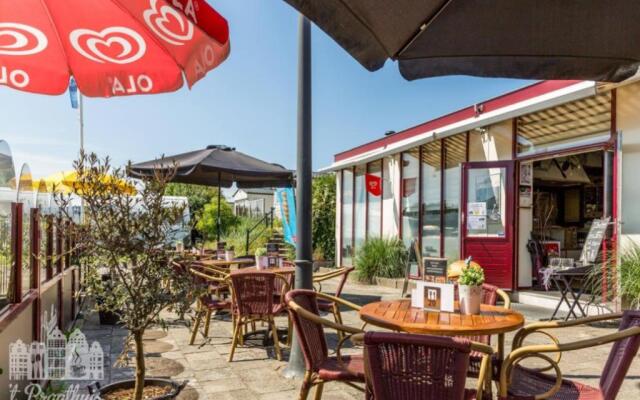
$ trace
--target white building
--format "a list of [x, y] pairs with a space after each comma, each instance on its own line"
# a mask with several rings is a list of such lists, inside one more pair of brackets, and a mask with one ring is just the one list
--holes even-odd
[[336, 231], [338, 264], [351, 265], [358, 249], [368, 237], [400, 237], [408, 247], [416, 240], [423, 257], [443, 257], [451, 261], [471, 256], [484, 267], [488, 283], [513, 291], [530, 288], [537, 282], [536, 268], [527, 249], [528, 240], [533, 237], [556, 249], [561, 257], [574, 260], [579, 257], [591, 224], [596, 219], [610, 218], [614, 226], [604, 244], [608, 252], [620, 253], [628, 240], [640, 239], [640, 187], [635, 180], [640, 163], [640, 83], [637, 79], [613, 85], [587, 81], [543, 81], [337, 153], [333, 164], [324, 170], [337, 172], [337, 210]]
[[237, 189], [230, 197], [230, 201], [233, 206], [234, 214], [240, 216], [262, 217], [271, 210], [275, 206], [274, 189], [266, 188], [256, 188], [252, 189]]

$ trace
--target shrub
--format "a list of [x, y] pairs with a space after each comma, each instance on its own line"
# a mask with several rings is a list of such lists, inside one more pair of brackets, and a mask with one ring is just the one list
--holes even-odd
[[322, 258], [325, 260], [333, 260], [335, 255], [335, 249], [336, 245], [335, 236], [336, 206], [336, 180], [334, 174], [328, 174], [319, 176], [313, 179], [312, 188], [312, 240], [314, 252], [314, 258]]
[[482, 268], [476, 265], [472, 264], [463, 269], [458, 281], [459, 285], [474, 286], [481, 286], [485, 281], [485, 277], [484, 272]]
[[[246, 217], [237, 217], [237, 223], [224, 235], [222, 240], [226, 242], [227, 247], [234, 246], [236, 254], [245, 254], [246, 241], [246, 231], [254, 227], [260, 220], [260, 218]], [[269, 226], [258, 226], [251, 234], [251, 241], [249, 249], [246, 254], [255, 254], [256, 248], [266, 247], [266, 245], [273, 235], [273, 231], [278, 228], [279, 220], [275, 219], [273, 229]]]
[[[196, 225], [197, 229], [204, 234], [206, 238], [216, 238], [217, 234], [218, 224], [217, 220], [218, 216], [217, 212], [218, 210], [217, 198], [213, 198], [210, 202], [204, 205], [201, 216]], [[220, 205], [221, 238], [235, 226], [238, 224], [238, 218], [233, 213], [231, 205], [225, 200], [221, 198]]]
[[640, 306], [640, 246], [634, 244], [624, 252], [621, 256], [619, 269], [620, 273], [620, 284], [621, 294], [625, 300], [629, 301], [631, 307], [638, 309]]
[[408, 259], [408, 253], [402, 241], [396, 238], [383, 239], [379, 238], [372, 238], [363, 243], [358, 250], [355, 262], [358, 281], [373, 283], [376, 277], [393, 278], [403, 277]]

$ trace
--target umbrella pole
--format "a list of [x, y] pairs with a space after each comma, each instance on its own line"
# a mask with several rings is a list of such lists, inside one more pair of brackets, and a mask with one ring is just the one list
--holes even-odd
[[218, 172], [218, 186], [217, 207], [217, 240], [216, 247], [219, 242], [220, 242], [221, 230], [221, 208], [220, 210], [221, 204], [221, 183], [220, 185], [221, 174], [222, 173]]
[[[301, 14], [299, 18], [298, 45], [298, 95], [297, 148], [297, 185], [296, 190], [297, 230], [295, 284], [295, 289], [313, 289], [311, 217], [312, 153], [311, 104], [311, 30], [310, 21]], [[289, 363], [284, 373], [288, 377], [303, 377], [305, 370], [304, 359], [295, 335], [294, 334]]]

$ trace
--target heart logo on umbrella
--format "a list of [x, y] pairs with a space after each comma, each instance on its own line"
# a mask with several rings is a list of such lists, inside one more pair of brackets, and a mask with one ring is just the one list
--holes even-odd
[[168, 5], [163, 5], [158, 9], [158, 0], [150, 0], [150, 8], [143, 13], [144, 20], [149, 27], [154, 33], [165, 41], [171, 44], [180, 46], [193, 38], [194, 30], [193, 23], [189, 20], [179, 11]]
[[0, 24], [0, 55], [17, 55], [19, 56], [36, 54], [44, 50], [48, 44], [48, 40], [45, 34], [41, 31], [31, 26], [18, 23], [6, 22]]
[[146, 44], [142, 36], [128, 27], [114, 27], [106, 28], [99, 32], [88, 29], [77, 29], [71, 32], [69, 38], [72, 46], [77, 52], [86, 58], [99, 63], [129, 64], [134, 62], [143, 57], [146, 51]]

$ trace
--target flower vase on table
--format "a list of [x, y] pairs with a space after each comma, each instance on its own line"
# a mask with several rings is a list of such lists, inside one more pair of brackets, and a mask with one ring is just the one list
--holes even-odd
[[458, 280], [459, 288], [459, 298], [460, 312], [464, 315], [476, 315], [480, 314], [480, 306], [482, 302], [482, 286], [485, 280], [484, 271], [480, 266], [474, 263], [474, 265], [471, 264], [471, 256], [465, 262], [466, 266], [462, 271]]

